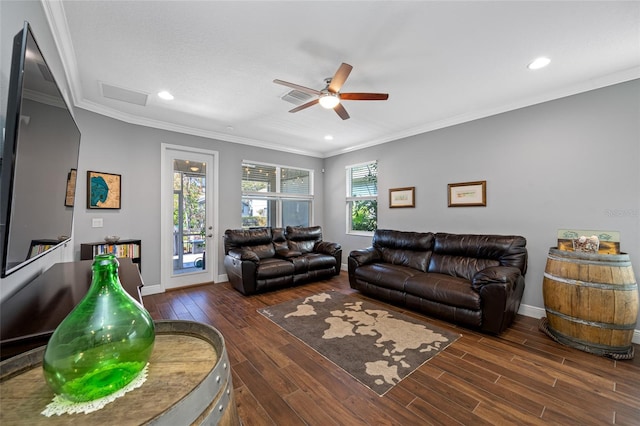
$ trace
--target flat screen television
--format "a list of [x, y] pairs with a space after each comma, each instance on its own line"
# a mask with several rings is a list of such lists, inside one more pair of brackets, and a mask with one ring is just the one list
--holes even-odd
[[80, 142], [80, 132], [59, 87], [40, 50], [29, 25], [26, 21], [24, 28], [14, 37], [6, 115], [6, 125], [0, 164], [1, 181], [0, 186], [0, 276], [5, 277], [69, 240], [72, 232], [76, 177]]

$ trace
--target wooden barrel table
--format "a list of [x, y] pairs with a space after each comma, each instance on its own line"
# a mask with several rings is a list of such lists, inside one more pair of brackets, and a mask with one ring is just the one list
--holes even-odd
[[560, 343], [591, 353], [616, 359], [631, 359], [634, 355], [632, 340], [638, 314], [638, 288], [628, 254], [597, 254], [559, 250], [551, 247], [548, 255], [543, 282], [543, 297], [547, 316], [540, 321], [539, 329]]
[[156, 342], [150, 359], [147, 379], [142, 386], [129, 392], [97, 411], [87, 414], [64, 414], [60, 416], [45, 417], [41, 413], [52, 400], [54, 395], [44, 380], [42, 369], [42, 358], [46, 347], [41, 347], [9, 359], [0, 363], [0, 424], [59, 425], [77, 424], [114, 425], [122, 426], [129, 425], [240, 425], [232, 387], [231, 371], [223, 337], [216, 329], [205, 324], [189, 321], [156, 321]]

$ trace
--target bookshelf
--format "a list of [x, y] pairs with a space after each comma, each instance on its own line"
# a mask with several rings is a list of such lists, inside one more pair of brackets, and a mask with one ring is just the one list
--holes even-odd
[[119, 258], [129, 258], [136, 264], [141, 272], [141, 240], [128, 239], [130, 240], [120, 240], [116, 243], [97, 242], [91, 243], [82, 243], [80, 246], [80, 260], [88, 260], [93, 259], [96, 255], [110, 253]]

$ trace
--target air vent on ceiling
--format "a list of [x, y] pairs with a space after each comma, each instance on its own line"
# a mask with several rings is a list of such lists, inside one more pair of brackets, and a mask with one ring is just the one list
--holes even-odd
[[282, 96], [281, 99], [296, 105], [300, 105], [304, 103], [309, 101], [313, 96], [313, 95], [300, 91], [294, 89], [287, 93]]
[[145, 106], [147, 102], [148, 94], [118, 87], [101, 82], [100, 83], [102, 94], [104, 97], [138, 105]]

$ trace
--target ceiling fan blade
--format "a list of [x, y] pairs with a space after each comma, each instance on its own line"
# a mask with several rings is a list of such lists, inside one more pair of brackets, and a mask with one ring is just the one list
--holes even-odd
[[333, 93], [337, 93], [340, 89], [348, 77], [353, 67], [350, 64], [342, 63], [331, 80], [331, 81], [328, 87], [328, 91]]
[[314, 89], [292, 83], [277, 79], [274, 79], [273, 82], [277, 84], [283, 85], [300, 91], [306, 93], [314, 95], [318, 95], [322, 94], [322, 92]]
[[342, 105], [343, 104], [339, 104], [334, 107], [335, 112], [344, 120], [349, 119], [350, 117], [346, 110]]
[[289, 111], [290, 113], [294, 113], [302, 110], [312, 106], [318, 103], [319, 101], [319, 99], [315, 99], [311, 101], [310, 101], [295, 108]]
[[343, 100], [388, 100], [389, 95], [385, 93], [340, 93], [340, 99]]

